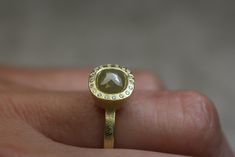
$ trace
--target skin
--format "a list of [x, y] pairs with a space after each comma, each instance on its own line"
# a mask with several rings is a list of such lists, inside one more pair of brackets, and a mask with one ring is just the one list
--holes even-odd
[[234, 157], [231, 149], [226, 141], [220, 126], [219, 119], [215, 106], [211, 100], [205, 96], [195, 91], [183, 90], [173, 91], [166, 89], [163, 82], [156, 76], [149, 72], [143, 71], [134, 71], [136, 83], [136, 87], [135, 91], [131, 97], [122, 107], [117, 113], [115, 136], [115, 145], [116, 149], [101, 149], [103, 140], [104, 111], [97, 107], [96, 103], [88, 91], [87, 80], [90, 69], [40, 69], [18, 68], [0, 66], [0, 157], [72, 157], [76, 156], [91, 157], [118, 157], [122, 156], [135, 157], [180, 157], [189, 156], [212, 157]]

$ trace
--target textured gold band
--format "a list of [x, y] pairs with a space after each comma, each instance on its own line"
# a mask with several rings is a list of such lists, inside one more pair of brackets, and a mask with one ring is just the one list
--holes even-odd
[[115, 110], [110, 109], [106, 109], [105, 112], [105, 121], [104, 136], [104, 148], [114, 148], [114, 137], [115, 121]]

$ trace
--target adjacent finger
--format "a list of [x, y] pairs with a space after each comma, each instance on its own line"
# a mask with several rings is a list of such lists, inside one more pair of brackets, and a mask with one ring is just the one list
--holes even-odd
[[24, 90], [31, 91], [29, 90], [34, 90], [36, 89], [28, 86], [27, 86], [14, 82], [4, 79], [0, 79], [0, 91], [20, 91]]
[[[220, 127], [217, 113], [212, 102], [207, 98], [199, 93], [190, 91], [160, 92], [146, 92], [136, 92], [130, 100], [117, 113], [116, 128], [115, 132], [116, 142], [115, 147], [120, 148], [128, 148], [148, 150], [196, 156], [214, 156], [215, 150], [220, 151], [222, 141], [224, 140]], [[83, 147], [93, 147], [95, 148], [102, 147], [103, 139], [104, 114], [102, 110], [96, 107], [95, 102], [87, 92], [72, 92], [28, 93], [5, 93], [0, 95], [2, 106], [10, 103], [19, 116], [23, 118], [29, 123], [47, 136], [56, 141], [66, 144]], [[229, 150], [228, 155], [232, 151]]]
[[[35, 69], [27, 68], [18, 68], [0, 67], [0, 78], [6, 79], [10, 81], [37, 88], [42, 89], [68, 91], [86, 90], [88, 89], [87, 85], [87, 81], [89, 73], [90, 73], [91, 69], [85, 68], [87, 69], [39, 69], [33, 68]], [[153, 74], [149, 72], [137, 70], [138, 71], [134, 71], [136, 82], [136, 89], [145, 90], [161, 90], [165, 89], [164, 84], [158, 76]]]

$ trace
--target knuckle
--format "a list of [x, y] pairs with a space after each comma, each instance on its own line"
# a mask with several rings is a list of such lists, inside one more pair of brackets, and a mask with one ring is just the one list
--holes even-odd
[[217, 143], [214, 141], [217, 140], [218, 141], [221, 137], [221, 132], [218, 114], [215, 107], [214, 103], [206, 96], [196, 91], [187, 91], [181, 95], [182, 106], [184, 114], [185, 124], [187, 128], [191, 130], [193, 136], [196, 140], [200, 140], [201, 143], [208, 146], [209, 145], [213, 143]]

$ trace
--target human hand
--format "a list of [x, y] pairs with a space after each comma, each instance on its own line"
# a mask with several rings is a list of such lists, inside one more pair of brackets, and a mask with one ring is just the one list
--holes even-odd
[[0, 74], [0, 157], [72, 157], [77, 156], [90, 157], [95, 156], [100, 157], [104, 157], [108, 156], [113, 157], [123, 156], [134, 157], [143, 157], [147, 156], [166, 157], [199, 156], [206, 157], [233, 157], [232, 152], [224, 137], [220, 127], [218, 115], [214, 105], [206, 96], [194, 91], [173, 91], [165, 89], [162, 81], [158, 78], [147, 72], [139, 71], [134, 72], [136, 81], [136, 87], [135, 91], [128, 102], [117, 112], [115, 142], [116, 149], [97, 149], [102, 147], [103, 137], [104, 115], [103, 110], [97, 108], [93, 99], [87, 88], [87, 79], [90, 71], [86, 69], [29, 69], [0, 67]]

